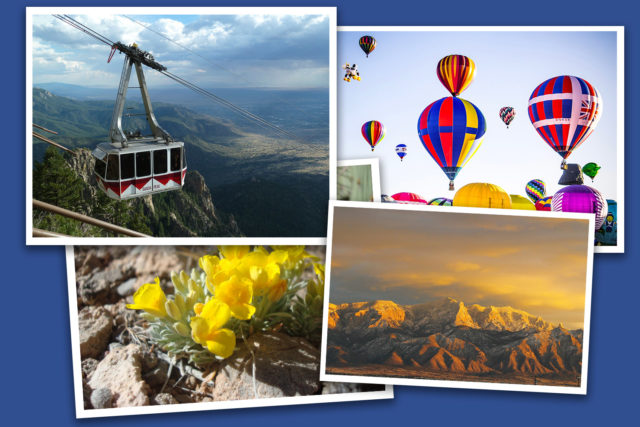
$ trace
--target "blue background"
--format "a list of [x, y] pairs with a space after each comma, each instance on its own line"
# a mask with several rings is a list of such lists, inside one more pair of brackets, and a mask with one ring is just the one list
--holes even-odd
[[[325, 425], [332, 423], [365, 425], [410, 422], [422, 425], [494, 425], [499, 422], [519, 425], [607, 425], [637, 424], [639, 367], [638, 306], [640, 294], [634, 260], [638, 260], [638, 202], [633, 165], [639, 160], [638, 127], [633, 125], [640, 114], [637, 102], [640, 25], [637, 20], [637, 8], [632, 2], [539, 0], [518, 2], [477, 0], [439, 1], [290, 1], [135, 1], [9, 1], [2, 4], [2, 85], [3, 101], [2, 140], [4, 193], [1, 286], [4, 293], [0, 300], [2, 404], [4, 425], [152, 425], [156, 426], [203, 423], [207, 425]], [[27, 6], [172, 6], [260, 5], [265, 6], [338, 6], [338, 25], [625, 25], [626, 123], [625, 127], [626, 235], [626, 254], [600, 254], [595, 257], [589, 367], [587, 396], [407, 387], [395, 387], [395, 400], [197, 412], [83, 420], [75, 420], [64, 248], [60, 247], [25, 247], [25, 229], [25, 10]]]

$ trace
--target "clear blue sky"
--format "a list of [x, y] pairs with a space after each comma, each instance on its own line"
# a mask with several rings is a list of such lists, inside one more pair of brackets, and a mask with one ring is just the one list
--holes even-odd
[[[77, 20], [110, 39], [128, 44], [135, 42], [143, 49], [151, 52], [159, 62], [168, 67], [170, 72], [204, 87], [258, 87], [301, 88], [329, 88], [329, 48], [330, 26], [328, 15], [291, 14], [265, 15], [132, 15], [134, 19], [197, 53], [192, 54], [122, 15], [104, 15], [71, 15]], [[34, 15], [33, 20], [33, 85], [55, 82], [97, 87], [117, 87], [124, 56], [116, 54], [111, 63], [106, 62], [111, 48], [50, 15]], [[155, 87], [176, 84], [153, 71], [146, 75], [149, 84]]]
[[[382, 193], [390, 195], [399, 192], [414, 192], [426, 199], [437, 197], [453, 198], [454, 192], [448, 191], [448, 179], [423, 147], [417, 135], [417, 120], [424, 108], [436, 100], [451, 95], [437, 79], [436, 66], [441, 57], [451, 54], [462, 54], [474, 59], [477, 69], [475, 79], [460, 97], [474, 103], [483, 113], [488, 123], [483, 145], [456, 178], [456, 190], [471, 182], [487, 182], [502, 186], [508, 193], [524, 195], [525, 183], [534, 178], [543, 179], [547, 185], [547, 194], [551, 195], [561, 188], [557, 183], [560, 176], [561, 157], [552, 150], [537, 133], [529, 120], [527, 112], [528, 100], [534, 88], [547, 79], [559, 75], [574, 75], [585, 79], [597, 88], [603, 99], [602, 117], [596, 129], [586, 141], [572, 153], [568, 160], [582, 165], [595, 160], [602, 168], [593, 183], [586, 177], [585, 183], [599, 189], [607, 199], [617, 199], [616, 188], [617, 101], [616, 90], [616, 32], [502, 32], [340, 31], [338, 35], [338, 64], [357, 63], [362, 80], [358, 82], [344, 82], [342, 69], [338, 70], [338, 160], [370, 158], [372, 153], [360, 130], [363, 123], [370, 120], [380, 120], [386, 127], [386, 136], [373, 154], [380, 159]], [[366, 33], [377, 39], [377, 48], [366, 58], [358, 44], [358, 39]], [[517, 115], [508, 130], [499, 118], [498, 111], [503, 106], [514, 106]], [[395, 152], [395, 146], [400, 143], [408, 145], [408, 154], [401, 163]]]

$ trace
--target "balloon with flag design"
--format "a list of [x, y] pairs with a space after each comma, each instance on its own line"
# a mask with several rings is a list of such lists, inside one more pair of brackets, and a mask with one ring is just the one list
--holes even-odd
[[475, 77], [476, 69], [474, 61], [463, 55], [459, 55], [455, 54], [446, 56], [439, 61], [437, 67], [437, 75], [440, 81], [453, 96], [458, 96], [462, 91], [466, 89]]
[[406, 144], [398, 144], [395, 149], [396, 151], [396, 153], [399, 157], [401, 161], [402, 161], [405, 156], [407, 155], [407, 148]]
[[535, 203], [546, 195], [546, 186], [543, 180], [539, 179], [532, 179], [526, 184], [525, 191], [527, 195], [533, 203]]
[[574, 76], [564, 75], [548, 79], [535, 88], [529, 100], [528, 112], [530, 120], [538, 133], [549, 146], [563, 158], [563, 165], [574, 150], [578, 147], [589, 137], [596, 127], [602, 115], [602, 99], [597, 89], [584, 79]]
[[423, 146], [450, 180], [449, 190], [454, 190], [454, 180], [459, 172], [473, 156], [481, 144], [486, 130], [486, 121], [481, 111], [472, 103], [463, 99], [455, 97], [446, 97], [434, 102], [425, 108], [418, 119], [418, 135]]
[[361, 132], [363, 136], [366, 141], [371, 147], [371, 151], [375, 151], [374, 150], [377, 144], [381, 142], [385, 135], [386, 131], [384, 125], [378, 121], [375, 120], [366, 122], [362, 125]]
[[359, 45], [366, 55], [366, 57], [375, 49], [376, 45], [376, 39], [369, 35], [364, 35], [366, 36], [362, 36], [359, 40]]

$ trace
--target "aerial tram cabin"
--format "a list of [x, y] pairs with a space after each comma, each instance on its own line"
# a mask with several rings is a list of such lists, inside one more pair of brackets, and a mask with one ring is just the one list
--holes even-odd
[[[118, 42], [113, 45], [110, 60], [117, 49], [126, 55], [110, 128], [110, 142], [100, 143], [92, 153], [95, 160], [94, 173], [99, 187], [109, 198], [121, 200], [167, 191], [182, 189], [187, 169], [183, 142], [176, 141], [158, 124], [153, 112], [142, 67], [143, 64], [162, 72], [167, 68], [156, 62], [150, 53], [140, 50], [134, 43], [130, 47]], [[152, 135], [146, 136], [128, 134], [122, 130], [122, 119], [131, 70], [135, 67], [147, 119]]]

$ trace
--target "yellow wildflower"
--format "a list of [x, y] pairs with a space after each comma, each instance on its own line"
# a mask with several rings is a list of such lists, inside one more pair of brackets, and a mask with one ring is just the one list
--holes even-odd
[[215, 289], [215, 298], [227, 304], [229, 307], [233, 316], [241, 320], [248, 320], [255, 312], [256, 308], [251, 305], [253, 293], [252, 284], [250, 280], [233, 275], [231, 278], [217, 285]]
[[268, 289], [267, 294], [266, 294], [270, 301], [273, 302], [278, 301], [284, 294], [287, 288], [287, 280], [283, 279], [278, 281]]
[[135, 293], [133, 297], [134, 303], [125, 305], [127, 308], [137, 310], [142, 310], [157, 317], [166, 317], [167, 313], [165, 307], [166, 297], [160, 286], [159, 277], [155, 277], [155, 283], [147, 283], [140, 287]]
[[214, 298], [201, 307], [200, 313], [196, 316], [192, 317], [190, 322], [192, 338], [197, 343], [205, 347], [212, 353], [222, 358], [227, 358], [232, 354], [235, 348], [236, 341], [234, 332], [222, 327], [230, 320], [231, 312], [229, 306], [223, 302]]
[[318, 278], [323, 282], [324, 282], [325, 278], [325, 264], [318, 263], [314, 263], [313, 266], [314, 266], [314, 270]]
[[285, 268], [290, 269], [295, 268], [298, 263], [306, 258], [317, 259], [317, 257], [312, 256], [304, 250], [306, 246], [302, 245], [295, 246], [273, 246], [274, 251], [283, 251], [287, 253], [287, 256], [285, 264]]
[[219, 246], [219, 250], [222, 255], [224, 259], [233, 260], [241, 259], [242, 258], [249, 253], [249, 246]]

